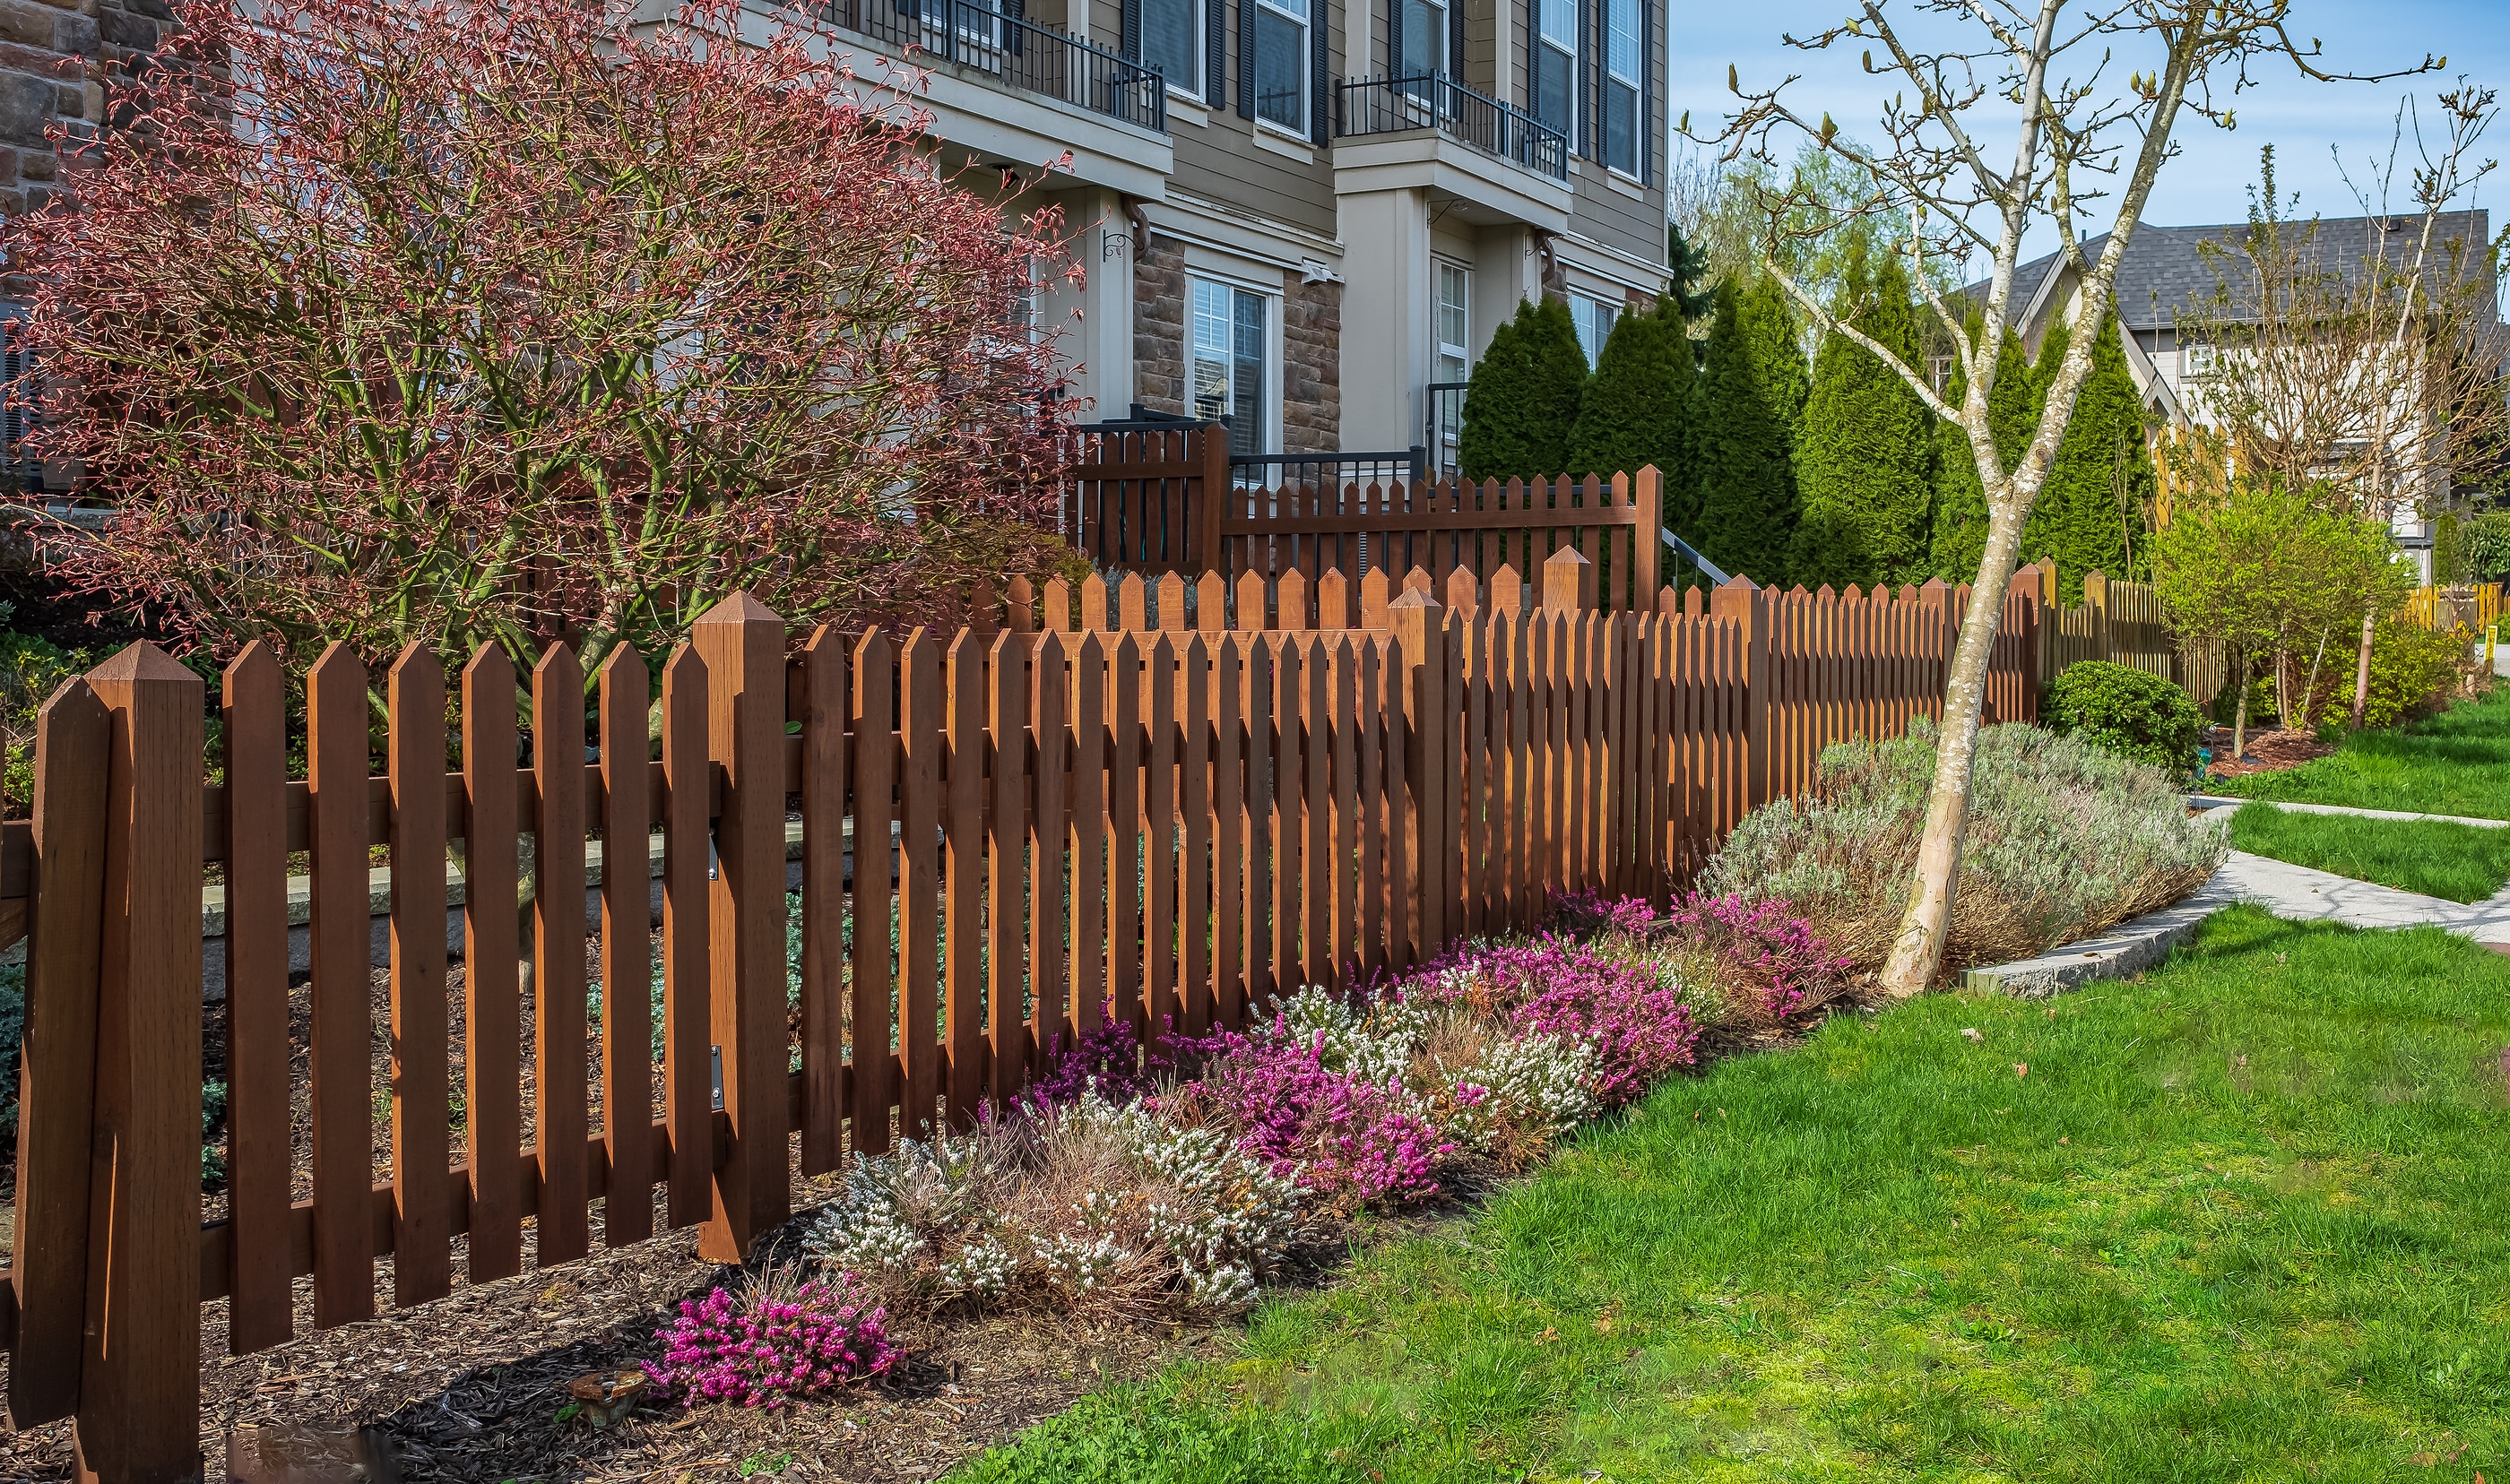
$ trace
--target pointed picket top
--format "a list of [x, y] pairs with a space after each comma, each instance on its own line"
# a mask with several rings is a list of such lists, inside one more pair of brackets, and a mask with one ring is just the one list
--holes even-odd
[[1139, 632], [1148, 628], [1146, 586], [1139, 573], [1127, 573], [1118, 585], [1118, 626], [1127, 631]]
[[1446, 584], [1445, 602], [1450, 609], [1462, 611], [1479, 610], [1478, 585], [1474, 575], [1469, 568], [1460, 566], [1450, 573]]
[[[262, 687], [283, 686], [285, 672], [274, 650], [263, 641], [255, 640], [246, 646], [221, 671], [222, 689], [232, 702], [240, 691], [257, 690]], [[276, 689], [265, 692], [276, 694]]]
[[1227, 602], [1228, 584], [1218, 572], [1206, 572], [1196, 585], [1196, 626], [1199, 631], [1214, 633], [1225, 631], [1228, 626]]
[[1524, 598], [1524, 580], [1518, 570], [1510, 563], [1502, 563], [1492, 575], [1490, 581], [1490, 606], [1496, 612], [1512, 616], [1522, 613]]
[[1818, 587], [1814, 595], [1816, 600], [1824, 604], [1832, 604], [1837, 602], [1839, 596], [1830, 584], [1826, 582]]
[[1360, 592], [1359, 627], [1370, 629], [1382, 629], [1387, 626], [1386, 615], [1389, 599], [1389, 581], [1383, 567], [1371, 567], [1363, 575], [1359, 584]]
[[[1847, 604], [1857, 604], [1864, 601], [1863, 592], [1858, 584], [1850, 583], [1840, 596]], [[1826, 584], [1823, 590], [1826, 597], [1829, 593], [1829, 589]]]
[[1242, 571], [1236, 581], [1235, 629], [1247, 632], [1262, 631], [1272, 626], [1268, 621], [1266, 584], [1262, 574], [1250, 567]]
[[1897, 591], [1897, 602], [1908, 603], [1917, 601], [1919, 594], [1918, 587], [1904, 582]]
[[1686, 615], [1698, 616], [1707, 614], [1708, 609], [1708, 590], [1699, 586], [1693, 586], [1686, 590], [1683, 601], [1683, 611]]
[[1434, 595], [1433, 582], [1428, 573], [1417, 564], [1405, 575], [1402, 586], [1408, 590], [1416, 590], [1426, 595]]
[[1073, 626], [1073, 596], [1070, 584], [1058, 575], [1049, 578], [1043, 590], [1042, 598], [1044, 628], [1050, 632], [1070, 632]]
[[1303, 572], [1293, 567], [1277, 579], [1275, 595], [1278, 628], [1283, 631], [1302, 632], [1310, 628], [1308, 601], [1309, 582]]
[[388, 668], [387, 674], [391, 683], [403, 686], [413, 684], [432, 685], [439, 690], [444, 686], [444, 671], [432, 647], [420, 641], [410, 641]]
[[1791, 600], [1801, 602], [1809, 600], [1812, 596], [1801, 582], [1788, 591], [1787, 595]]
[[[549, 647], [533, 669], [533, 686], [535, 697], [535, 721], [541, 704], [561, 704], [568, 693], [565, 687], [572, 686], [574, 695], [581, 700], [584, 675], [580, 658], [570, 645], [561, 642]], [[544, 684], [548, 686], [551, 693], [546, 703], [540, 699]]]
[[1338, 568], [1325, 570], [1315, 583], [1317, 626], [1323, 629], [1342, 629], [1350, 626], [1348, 581]]
[[1025, 575], [1013, 575], [1006, 585], [1004, 602], [1007, 630], [1016, 633], [1036, 632], [1037, 627], [1035, 609], [1037, 597], [1034, 585]]
[[1930, 578], [1919, 588], [1918, 595], [1921, 601], [1931, 604], [1940, 604], [1949, 590], [1948, 585], [1940, 576]]
[[1082, 666], [1103, 667], [1107, 660], [1110, 647], [1102, 630], [1091, 629], [1083, 631], [1077, 657]]
[[852, 658], [858, 684], [864, 674], [883, 674], [894, 658], [895, 648], [886, 631], [875, 627], [864, 631], [855, 644]]
[[[307, 682], [309, 687], [319, 685], [354, 685], [362, 690], [367, 681], [367, 669], [354, 649], [344, 642], [334, 641], [326, 647], [308, 671]], [[133, 660], [134, 652], [143, 649], [171, 666], [174, 662], [154, 647], [143, 642], [130, 647], [91, 673], [92, 677], [115, 677], [115, 667], [129, 661], [137, 664], [146, 664], [145, 655]], [[165, 678], [162, 672], [153, 667], [131, 671], [134, 678]]]
[[484, 692], [493, 687], [502, 686], [509, 693], [514, 688], [515, 674], [512, 659], [500, 645], [490, 642], [480, 646], [470, 661], [463, 667], [461, 683], [465, 690], [478, 689]]
[[1110, 596], [1107, 583], [1100, 575], [1093, 573], [1080, 584], [1081, 627], [1086, 630], [1103, 630], [1110, 627]]
[[1183, 631], [1186, 627], [1186, 583], [1180, 573], [1171, 572], [1161, 575], [1157, 588], [1159, 628], [1163, 631]]

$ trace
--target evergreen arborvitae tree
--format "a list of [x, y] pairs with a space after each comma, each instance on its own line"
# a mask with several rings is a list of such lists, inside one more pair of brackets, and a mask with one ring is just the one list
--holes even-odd
[[[1935, 503], [1930, 538], [1933, 574], [1949, 583], [1972, 582], [1979, 571], [1989, 523], [1986, 501], [1967, 432], [1957, 423], [1937, 420]], [[1990, 431], [2006, 471], [2017, 466], [2036, 427], [2045, 394], [2018, 339], [2009, 330], [1998, 353], [1997, 377], [1989, 398]], [[1945, 396], [1957, 408], [1966, 394], [1963, 380], [1957, 368]], [[1974, 341], [1981, 328], [1974, 318], [1967, 331]]]
[[[1931, 572], [1926, 523], [1932, 496], [1932, 414], [1899, 376], [1844, 333], [1827, 336], [1816, 357], [1797, 453], [1803, 513], [1790, 558], [1794, 579], [1809, 586], [1921, 582]], [[1879, 273], [1872, 273], [1861, 248], [1853, 245], [1834, 315], [1873, 337], [1908, 364], [1918, 364], [1917, 333], [1908, 281], [1896, 259], [1886, 257]]]
[[[2020, 562], [2035, 563], [2056, 551], [2062, 517], [2048, 486], [2044, 484], [2024, 526]], [[2072, 341], [2071, 327], [2060, 320], [2051, 322], [2043, 336], [2039, 352], [2031, 369], [2035, 396], [2043, 406], [2047, 388], [2053, 383]]]
[[1631, 473], [1652, 463], [1660, 470], [1667, 493], [1679, 486], [1686, 472], [1686, 425], [1694, 367], [1682, 315], [1673, 298], [1660, 296], [1652, 313], [1624, 313], [1616, 322], [1582, 395], [1565, 469], [1574, 475]]
[[1670, 284], [1670, 295], [1684, 320], [1696, 320], [1709, 313], [1714, 297], [1714, 287], [1704, 282], [1709, 267], [1707, 248], [1688, 243], [1677, 224], [1667, 222], [1667, 274]]
[[[2026, 550], [2026, 557], [2055, 556], [2065, 602], [2079, 602], [2083, 577], [2092, 571], [2126, 577], [2130, 549], [2128, 532], [2154, 497], [2158, 480], [2147, 444], [2143, 408], [2126, 363], [2117, 319], [2110, 317], [2094, 342], [2091, 365], [2041, 493], [2034, 523], [2041, 538], [2036, 550]], [[2055, 366], [2043, 350], [2043, 365]]]
[[1730, 574], [1747, 576], [1767, 587], [1781, 584], [1797, 505], [1793, 461], [1794, 411], [1801, 408], [1806, 375], [1782, 301], [1775, 304], [1757, 290], [1746, 293], [1730, 278], [1720, 283], [1714, 302], [1714, 322], [1704, 347], [1692, 408], [1699, 499], [1688, 535], [1707, 558]]
[[1472, 480], [1547, 477], [1567, 471], [1571, 438], [1588, 368], [1564, 301], [1522, 302], [1514, 318], [1499, 328], [1471, 375], [1465, 395], [1458, 457], [1463, 476]]

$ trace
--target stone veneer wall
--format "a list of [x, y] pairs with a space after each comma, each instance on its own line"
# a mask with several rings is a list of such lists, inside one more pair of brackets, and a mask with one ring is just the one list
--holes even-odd
[[172, 19], [167, 0], [0, 0], [0, 213], [13, 215], [41, 208], [49, 199], [65, 189], [55, 145], [46, 138], [47, 129], [57, 121], [67, 125], [73, 137], [87, 135], [102, 118], [104, 76], [127, 69], [133, 57], [154, 50]]
[[[1288, 284], [1283, 295], [1283, 354], [1282, 452], [1324, 452], [1339, 449], [1341, 405], [1339, 367], [1340, 283]], [[1134, 265], [1134, 399], [1148, 410], [1183, 415], [1188, 409], [1187, 322], [1188, 278], [1182, 242], [1155, 234]], [[1100, 416], [1121, 416], [1124, 409], [1105, 409]]]
[[1288, 283], [1283, 296], [1284, 393], [1282, 413], [1282, 452], [1289, 453], [1334, 452], [1340, 449], [1341, 391], [1339, 370], [1340, 311], [1343, 285], [1335, 282]]
[[[1186, 413], [1187, 376], [1186, 353], [1187, 283], [1183, 244], [1173, 238], [1151, 235], [1147, 250], [1139, 252], [1134, 267], [1134, 399], [1151, 411], [1179, 415]], [[1098, 409], [1100, 418], [1122, 418], [1128, 409], [1118, 407]]]

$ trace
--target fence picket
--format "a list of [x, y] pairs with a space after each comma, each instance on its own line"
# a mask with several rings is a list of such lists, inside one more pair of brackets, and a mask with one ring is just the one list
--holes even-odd
[[[665, 1111], [669, 1150], [667, 1219], [674, 1230], [705, 1220], [710, 1212], [713, 1164], [710, 978], [711, 766], [707, 760], [708, 678], [705, 663], [693, 646], [683, 643], [669, 657], [663, 674], [661, 752], [666, 790], [663, 940]], [[475, 1206], [473, 1249], [475, 1279], [477, 1230]]]
[[[1074, 1046], [1078, 1027], [1074, 1021], [1063, 933], [1067, 919], [1066, 860], [1070, 842], [1069, 769], [1071, 730], [1066, 700], [1071, 645], [1059, 640], [1034, 647], [1027, 657], [1030, 682], [1025, 713], [1034, 736], [1035, 766], [1026, 845], [1029, 860], [1028, 937], [1029, 1035], [1040, 1055]], [[1021, 651], [1005, 651], [1000, 662], [1016, 667], [1023, 662]]]
[[653, 1147], [651, 984], [652, 976], [650, 837], [652, 797], [648, 717], [650, 675], [640, 653], [623, 642], [606, 656], [598, 673], [599, 750], [602, 766], [604, 866], [601, 898], [601, 1055], [605, 1173], [604, 1244], [615, 1249], [653, 1236]]
[[[1030, 1065], [1024, 1023], [1026, 1014], [1021, 913], [1003, 905], [1021, 901], [1025, 891], [1029, 822], [1029, 766], [1025, 718], [1030, 714], [1023, 642], [1015, 635], [999, 636], [989, 652], [989, 730], [991, 745], [991, 782], [986, 822], [987, 883], [989, 906], [987, 1011], [990, 1029], [988, 1087], [996, 1108], [1007, 1108], [1025, 1079]], [[1061, 649], [1069, 640], [1057, 634], [1045, 642]], [[1076, 940], [1074, 962], [1082, 961], [1081, 940]], [[1094, 633], [1084, 644], [1095, 644]]]
[[947, 798], [944, 870], [945, 883], [944, 1039], [948, 1059], [946, 1127], [962, 1132], [974, 1126], [982, 1103], [984, 1040], [982, 961], [984, 887], [984, 791], [986, 740], [985, 640], [972, 631], [962, 631], [952, 642], [947, 655], [946, 742]]
[[[288, 1231], [292, 1194], [286, 885], [286, 744], [284, 672], [271, 649], [256, 640], [228, 666], [223, 677], [222, 733], [226, 786], [226, 1079], [228, 1086], [228, 1203], [232, 1232], [228, 1339], [230, 1354], [246, 1354], [287, 1341], [293, 1334]], [[29, 1078], [35, 1072], [35, 1012], [43, 972], [41, 952], [29, 952]], [[29, 1189], [35, 1170], [21, 1154], [18, 1190], [21, 1232], [42, 1199]], [[12, 1371], [13, 1391], [20, 1372], [43, 1361], [21, 1349]], [[20, 1257], [21, 1336], [26, 1332], [23, 1299], [29, 1271]], [[62, 769], [52, 776], [73, 788], [82, 772]], [[21, 1089], [21, 1128], [26, 1126], [29, 1094]], [[54, 889], [47, 885], [40, 898], [50, 907]], [[47, 763], [39, 757], [37, 778], [47, 777]], [[60, 898], [65, 909], [78, 898], [74, 892]]]
[[896, 879], [894, 863], [894, 781], [896, 776], [894, 650], [888, 635], [874, 628], [857, 639], [852, 655], [854, 785], [852, 798], [850, 1064], [852, 1075], [850, 1148], [857, 1155], [886, 1153], [890, 1145], [890, 1109], [898, 1096], [890, 1077], [894, 1048], [892, 919]]
[[388, 777], [392, 807], [389, 983], [391, 1035], [391, 1141], [394, 1204], [394, 1303], [403, 1306], [431, 1301], [451, 1289], [446, 972], [445, 683], [442, 667], [430, 647], [414, 642], [397, 658], [388, 675]]
[[843, 1035], [847, 843], [846, 839], [850, 700], [847, 639], [830, 624], [817, 628], [801, 653], [802, 835], [802, 955], [799, 995], [803, 1103], [799, 1165], [806, 1176], [837, 1169], [842, 1154], [843, 1125], [849, 1102]]
[[1213, 900], [1213, 705], [1211, 645], [1201, 633], [1195, 633], [1182, 646], [1179, 695], [1182, 848], [1175, 923], [1182, 952], [1179, 976], [1182, 1026], [1188, 1035], [1206, 1035], [1212, 1020], [1215, 944], [1202, 925], [1218, 921]]
[[586, 838], [584, 686], [581, 665], [570, 646], [558, 644], [545, 654], [533, 672], [533, 772], [540, 802], [536, 816], [534, 920], [534, 1044], [535, 1143], [541, 1179], [535, 1266], [544, 1269], [584, 1256], [589, 1247], [586, 1052], [586, 872], [582, 841]]
[[[465, 858], [464, 971], [466, 1153], [471, 1184], [467, 1277], [475, 1284], [513, 1276], [521, 1271], [520, 1219], [519, 896], [516, 688], [513, 666], [500, 647], [483, 646], [462, 672], [463, 770], [469, 806]], [[318, 1245], [323, 1230], [320, 1194], [315, 1214]]]
[[899, 777], [900, 859], [898, 901], [901, 985], [898, 1001], [904, 1023], [898, 1038], [903, 1077], [897, 1081], [900, 1132], [905, 1135], [929, 1138], [935, 1130], [935, 1107], [941, 1091], [938, 1044], [939, 1017], [940, 851], [944, 728], [943, 655], [932, 631], [918, 627], [908, 638], [902, 658]]
[[312, 982], [312, 1025], [309, 1037], [312, 1198], [315, 1234], [315, 1327], [328, 1328], [372, 1317], [374, 1296], [371, 1267], [368, 965], [366, 671], [348, 645], [334, 643], [309, 671], [307, 706]]

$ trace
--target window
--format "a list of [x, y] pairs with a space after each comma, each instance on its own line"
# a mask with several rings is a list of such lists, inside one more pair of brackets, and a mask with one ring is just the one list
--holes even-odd
[[1204, 8], [1203, 0], [1138, 0], [1141, 62], [1160, 69], [1167, 88], [1198, 97], [1204, 95], [1199, 64], [1205, 48], [1201, 32]]
[[[1436, 264], [1435, 343], [1434, 381], [1449, 384], [1464, 382], [1469, 374], [1469, 333], [1468, 313], [1470, 278], [1467, 269], [1442, 262]], [[1461, 431], [1462, 396], [1450, 393], [1432, 397], [1433, 434], [1441, 468], [1454, 468]]]
[[1401, 7], [1400, 55], [1396, 71], [1409, 78], [1444, 71], [1448, 61], [1448, 7], [1442, 0], [1396, 0]]
[[2187, 348], [2182, 358], [2185, 374], [2190, 377], [2206, 376], [2215, 372], [2217, 368], [2217, 355], [2215, 346], [2193, 345]]
[[1603, 159], [1607, 167], [1634, 177], [1642, 175], [1641, 141], [1645, 137], [1644, 105], [1645, 62], [1641, 44], [1639, 0], [1605, 0], [1605, 77], [1603, 89]]
[[1576, 107], [1575, 101], [1578, 48], [1578, 0], [1536, 0], [1539, 8], [1538, 44], [1534, 49], [1533, 69], [1534, 114], [1539, 121], [1566, 137], [1572, 135]]
[[1578, 341], [1591, 367], [1596, 364], [1617, 316], [1617, 306], [1581, 294], [1571, 294], [1570, 304]]
[[1307, 104], [1308, 32], [1310, 0], [1247, 0], [1255, 6], [1257, 117], [1261, 120], [1305, 133], [1310, 126]]
[[1193, 412], [1198, 419], [1230, 418], [1232, 448], [1241, 451], [1257, 451], [1266, 437], [1269, 343], [1269, 300], [1265, 295], [1199, 278], [1193, 280]]

